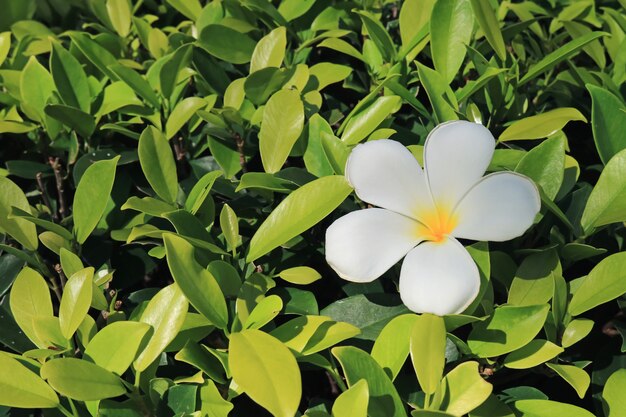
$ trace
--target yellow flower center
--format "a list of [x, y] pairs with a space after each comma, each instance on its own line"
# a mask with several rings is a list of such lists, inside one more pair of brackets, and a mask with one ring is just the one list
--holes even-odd
[[426, 240], [438, 243], [445, 241], [446, 237], [451, 234], [458, 224], [457, 216], [452, 214], [449, 210], [440, 207], [426, 213], [422, 213], [419, 217], [423, 222], [423, 224], [419, 224], [417, 232], [419, 236]]

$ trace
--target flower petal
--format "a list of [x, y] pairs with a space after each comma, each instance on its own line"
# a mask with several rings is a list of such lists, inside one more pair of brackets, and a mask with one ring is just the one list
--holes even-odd
[[536, 186], [530, 179], [522, 175], [510, 172], [498, 172], [486, 176], [473, 187], [459, 203], [454, 212], [459, 223], [452, 233], [454, 237], [485, 241], [506, 241], [522, 235], [532, 224], [541, 206], [540, 196]]
[[421, 241], [418, 234], [419, 223], [414, 220], [391, 211], [377, 208], [372, 208], [349, 213], [335, 221], [326, 231], [326, 259], [330, 266], [344, 279], [355, 282], [370, 282], [379, 277], [400, 260], [407, 252]]
[[419, 214], [423, 209], [431, 212], [434, 208], [423, 171], [416, 159], [407, 148], [398, 142], [390, 140], [375, 140], [355, 147], [351, 153], [346, 165], [346, 176], [360, 198], [369, 203], [419, 220]]
[[440, 243], [426, 242], [419, 245], [408, 253], [402, 265], [399, 286], [400, 293], [403, 303], [411, 310], [418, 313], [432, 313], [440, 316], [460, 313], [468, 307], [478, 294], [480, 286], [480, 278], [478, 268], [467, 251], [456, 239], [448, 238]]
[[435, 202], [440, 210], [451, 210], [468, 190], [483, 176], [491, 160], [495, 146], [495, 140], [489, 130], [480, 124], [466, 121], [455, 121], [442, 124], [431, 131], [426, 140], [424, 150], [424, 162], [427, 179]]

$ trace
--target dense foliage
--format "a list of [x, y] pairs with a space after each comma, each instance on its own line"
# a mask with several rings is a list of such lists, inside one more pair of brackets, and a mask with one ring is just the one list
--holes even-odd
[[[543, 417], [626, 416], [626, 323], [623, 318], [626, 287], [626, 15], [625, 1], [357, 0], [3, 0], [0, 12], [0, 221], [0, 343], [0, 416], [263, 416], [290, 417], [523, 416]], [[370, 284], [347, 283], [331, 270], [324, 259], [324, 234], [331, 221], [365, 206], [343, 176], [346, 159], [355, 144], [388, 137], [406, 144], [419, 160], [427, 133], [441, 122], [459, 119], [485, 124], [499, 141], [489, 171], [516, 171], [533, 179], [541, 190], [542, 209], [533, 226], [521, 237], [504, 243], [464, 242], [481, 273], [480, 295], [462, 315], [414, 315], [399, 301], [398, 265]]]

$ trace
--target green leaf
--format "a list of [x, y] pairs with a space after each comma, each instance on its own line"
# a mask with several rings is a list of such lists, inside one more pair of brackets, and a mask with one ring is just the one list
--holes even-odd
[[148, 126], [142, 133], [139, 140], [138, 149], [139, 159], [143, 173], [151, 186], [158, 196], [166, 202], [171, 204], [175, 203], [178, 192], [178, 182], [174, 157], [168, 141], [165, 137], [159, 130], [152, 126]]
[[2, 374], [0, 374], [0, 405], [8, 407], [25, 408], [53, 408], [59, 406], [59, 400], [55, 392], [37, 375], [17, 360], [11, 357], [6, 352], [0, 352], [0, 369], [2, 369]]
[[201, 3], [197, 0], [167, 0], [167, 3], [177, 10], [186, 17], [190, 19], [195, 22], [202, 13], [202, 7]]
[[0, 66], [2, 65], [7, 57], [10, 50], [11, 44], [11, 31], [8, 31], [0, 33]]
[[206, 106], [207, 104], [206, 100], [198, 97], [189, 97], [184, 99], [175, 106], [170, 115], [166, 123], [165, 131], [165, 135], [168, 140], [175, 136], [179, 131], [195, 114], [199, 110]]
[[203, 347], [196, 343], [189, 341], [185, 345], [175, 356], [175, 360], [187, 363], [199, 369], [209, 376], [212, 379], [222, 384], [226, 382], [224, 375], [224, 368], [218, 359], [207, 348]]
[[89, 113], [91, 98], [87, 77], [81, 65], [77, 59], [57, 42], [52, 42], [52, 52], [50, 56], [50, 69], [57, 89], [64, 103], [68, 105]]
[[214, 417], [228, 417], [228, 415], [234, 406], [228, 401], [224, 400], [220, 392], [213, 381], [209, 379], [200, 387], [201, 415], [206, 415]]
[[589, 387], [591, 380], [589, 374], [585, 371], [577, 366], [548, 363], [546, 365], [554, 371], [574, 388], [581, 399], [584, 398], [586, 392]]
[[549, 250], [530, 255], [524, 259], [517, 271], [509, 288], [508, 301], [509, 304], [518, 306], [531, 305], [539, 303], [546, 303], [553, 297], [555, 275], [561, 275], [561, 268], [558, 256], [555, 250]]
[[121, 81], [117, 81], [108, 85], [104, 90], [102, 102], [96, 114], [97, 118], [128, 106], [143, 106], [143, 102], [138, 99], [135, 94], [133, 89], [125, 83]]
[[255, 260], [315, 225], [333, 211], [353, 191], [344, 176], [327, 176], [308, 183], [292, 193], [283, 200], [261, 225], [251, 240], [246, 261], [251, 262]]
[[303, 285], [307, 285], [312, 283], [322, 278], [322, 277], [317, 271], [312, 268], [303, 266], [285, 269], [277, 275], [282, 279], [293, 284]]
[[389, 376], [392, 381], [395, 379], [406, 361], [410, 351], [410, 343], [413, 326], [417, 319], [416, 314], [404, 314], [394, 318], [384, 327], [375, 341], [371, 353], [371, 355]]
[[547, 55], [538, 62], [529, 68], [528, 72], [521, 79], [518, 84], [519, 87], [546, 71], [552, 68], [564, 60], [569, 59], [580, 51], [587, 44], [607, 34], [603, 32], [592, 32], [576, 38]]
[[37, 249], [38, 245], [38, 239], [35, 225], [27, 220], [19, 217], [9, 217], [13, 207], [15, 207], [25, 212], [30, 213], [30, 206], [24, 193], [19, 186], [6, 177], [0, 177], [0, 231], [5, 232], [27, 249], [33, 251]]
[[115, 62], [107, 67], [108, 71], [132, 88], [136, 93], [149, 103], [153, 108], [160, 108], [160, 102], [159, 98], [152, 88], [149, 82], [141, 75], [132, 69], [124, 66]]
[[472, 352], [481, 358], [497, 356], [514, 351], [530, 342], [542, 328], [549, 311], [549, 304], [530, 306], [501, 306], [495, 309], [493, 314], [489, 320], [476, 323], [468, 338], [467, 343]]
[[418, 63], [417, 65], [420, 81], [426, 91], [434, 111], [435, 119], [437, 123], [441, 123], [458, 119], [455, 109], [458, 105], [456, 98], [441, 74], [425, 66]]
[[478, 362], [472, 361], [461, 363], [446, 375], [442, 381], [440, 389], [442, 391], [441, 398], [443, 398], [440, 409], [452, 415], [459, 416], [467, 414], [485, 402], [491, 393], [493, 388], [479, 373]]
[[348, 145], [353, 145], [358, 143], [367, 137], [371, 133], [388, 117], [399, 110], [402, 101], [399, 96], [392, 95], [390, 96], [384, 96], [380, 97], [351, 116], [347, 121], [341, 138], [344, 143]]
[[562, 340], [561, 345], [565, 348], [569, 347], [586, 337], [591, 331], [594, 325], [593, 321], [589, 319], [583, 319], [579, 318], [571, 321], [567, 326], [564, 331], [562, 336]]
[[16, 322], [25, 335], [39, 347], [43, 348], [47, 347], [36, 335], [33, 323], [34, 319], [40, 317], [53, 317], [53, 311], [49, 288], [42, 276], [34, 270], [25, 266], [17, 276], [12, 287], [9, 300], [11, 312]]
[[565, 416], [570, 417], [594, 417], [594, 415], [588, 411], [573, 405], [554, 401], [538, 399], [516, 400], [513, 407], [523, 414], [520, 416], [527, 417], [561, 417]]
[[617, 222], [622, 222], [626, 220], [626, 149], [613, 156], [603, 170], [586, 203], [581, 220], [581, 225], [586, 233], [592, 232], [593, 228]]
[[600, 261], [583, 280], [572, 298], [568, 307], [569, 313], [573, 316], [579, 315], [599, 305], [612, 300], [626, 293], [626, 252], [621, 252], [609, 256]]
[[504, 360], [504, 364], [507, 368], [516, 369], [526, 369], [534, 367], [546, 362], [554, 358], [561, 353], [564, 349], [547, 340], [537, 339], [532, 341], [525, 346], [507, 355]]
[[554, 200], [563, 182], [565, 165], [565, 142], [564, 138], [559, 136], [546, 140], [525, 154], [516, 167], [515, 171], [527, 176], [540, 186], [550, 200]]
[[240, 240], [238, 219], [236, 214], [233, 210], [228, 204], [224, 204], [224, 205], [220, 213], [220, 227], [225, 238], [229, 249], [234, 255]]
[[487, 40], [500, 59], [503, 61], [506, 59], [506, 50], [502, 34], [500, 30], [497, 18], [490, 2], [486, 0], [471, 0], [471, 4], [476, 18]]
[[607, 379], [602, 392], [602, 397], [608, 407], [609, 413], [605, 413], [613, 417], [624, 417], [626, 414], [626, 396], [624, 396], [624, 392], [626, 392], [626, 369], [618, 369], [617, 371], [613, 372], [609, 378]]
[[116, 165], [121, 156], [117, 156], [112, 159], [96, 161], [86, 169], [79, 182], [75, 193], [73, 209], [74, 231], [77, 242], [81, 244], [85, 242], [100, 220], [105, 211], [108, 199], [111, 193], [115, 176]]
[[441, 380], [445, 363], [446, 333], [445, 325], [442, 317], [437, 316], [430, 314], [422, 314], [415, 319], [411, 332], [410, 341], [410, 349], [411, 357], [414, 369], [421, 388], [427, 394], [433, 394], [436, 390]]
[[106, 9], [112, 25], [116, 32], [123, 38], [127, 37], [130, 31], [132, 12], [129, 0], [106, 0]]
[[617, 154], [626, 147], [626, 140], [624, 137], [624, 131], [626, 131], [626, 107], [625, 103], [607, 90], [590, 84], [585, 85], [591, 94], [592, 102], [592, 109], [591, 120], [594, 139], [598, 153], [603, 163], [606, 164]]
[[283, 308], [283, 303], [281, 298], [276, 295], [271, 295], [262, 299], [254, 308], [250, 313], [243, 324], [243, 329], [260, 329], [276, 317]]
[[82, 401], [92, 401], [116, 397], [127, 392], [120, 378], [114, 374], [104, 369], [97, 365], [87, 361], [75, 358], [60, 358], [47, 361], [41, 368], [40, 372], [42, 377], [59, 393], [70, 398]]
[[400, 35], [403, 49], [399, 52], [401, 57], [404, 49], [412, 48], [406, 51], [408, 61], [412, 60], [425, 46], [429, 39], [422, 39], [418, 41], [415, 47], [411, 47], [412, 42], [414, 42], [415, 38], [420, 35], [423, 30], [428, 31], [431, 15], [435, 0], [407, 0], [402, 3], [399, 16]]
[[287, 41], [285, 27], [279, 27], [274, 29], [262, 38], [256, 45], [251, 58], [250, 67], [250, 73], [269, 67], [273, 67], [280, 68], [284, 58]]
[[291, 349], [303, 355], [310, 355], [333, 346], [336, 344], [359, 334], [359, 329], [352, 325], [347, 323], [334, 321], [327, 317], [314, 315], [308, 315], [295, 318], [273, 330], [271, 334], [282, 342]]
[[30, 118], [42, 123], [45, 122], [46, 116], [44, 109], [50, 97], [55, 90], [54, 81], [51, 75], [38, 61], [36, 57], [31, 56], [21, 72], [20, 82], [19, 83], [23, 109]]
[[76, 46], [85, 56], [95, 66], [105, 75], [112, 79], [116, 79], [115, 73], [108, 67], [118, 65], [116, 58], [106, 49], [90, 38], [86, 33], [80, 32], [71, 32], [70, 37], [72, 40], [72, 44]]
[[352, 73], [353, 69], [348, 66], [336, 64], [328, 62], [322, 62], [314, 65], [309, 68], [309, 79], [307, 85], [307, 89], [310, 87], [318, 91], [320, 91], [329, 85], [343, 81]]
[[35, 217], [31, 214], [13, 205], [13, 207], [9, 216], [11, 218], [21, 218], [27, 220], [32, 223], [41, 227], [58, 235], [64, 239], [69, 240], [73, 240], [73, 235], [66, 229], [64, 227], [50, 221]]
[[473, 24], [473, 14], [471, 5], [469, 0], [438, 0], [433, 7], [430, 23], [431, 45], [431, 52], [435, 68], [448, 85], [455, 77], [461, 66], [466, 54], [466, 47], [470, 42]]
[[253, 52], [257, 44], [248, 36], [236, 30], [229, 27], [217, 24], [210, 24], [203, 29], [200, 35], [199, 40], [199, 45], [212, 55], [222, 60], [235, 64], [244, 64], [250, 62]]
[[499, 137], [498, 141], [502, 142], [514, 140], [539, 139], [546, 138], [562, 129], [569, 121], [582, 121], [586, 123], [587, 119], [577, 109], [569, 107], [565, 107], [552, 110], [536, 115], [527, 117], [523, 119], [515, 121], [505, 129]]
[[185, 202], [185, 209], [194, 215], [195, 215], [202, 206], [204, 202], [207, 198], [216, 179], [220, 177], [223, 173], [219, 170], [210, 172], [201, 177], [189, 193]]
[[253, 400], [266, 409], [276, 417], [293, 417], [297, 411], [302, 393], [300, 370], [292, 353], [278, 340], [262, 331], [249, 329], [231, 335], [229, 346], [229, 366], [234, 380], [241, 389]]
[[263, 111], [263, 117], [259, 134], [259, 145], [264, 171], [274, 173], [280, 170], [301, 133], [304, 125], [304, 107], [299, 94], [296, 90], [279, 90], [270, 97]]
[[89, 138], [95, 130], [95, 121], [93, 116], [76, 108], [59, 104], [51, 104], [44, 107], [45, 114], [59, 121], [73, 130], [78, 134], [84, 138]]
[[210, 272], [197, 263], [194, 256], [194, 247], [184, 239], [174, 234], [170, 233], [163, 235], [168, 265], [174, 279], [181, 291], [194, 307], [212, 323], [221, 328], [226, 328], [228, 320], [228, 313], [224, 296], [217, 281]]
[[364, 379], [358, 381], [347, 390], [340, 394], [335, 401], [332, 407], [332, 413], [333, 417], [367, 417], [367, 413], [369, 401], [369, 394], [367, 381]]
[[91, 340], [86, 347], [84, 354], [84, 358], [91, 361], [105, 369], [118, 375], [122, 375], [128, 368], [135, 358], [143, 342], [145, 337], [151, 329], [150, 325], [145, 323], [130, 321], [119, 321], [110, 324], [101, 329]]
[[385, 29], [380, 21], [375, 20], [366, 13], [357, 11], [361, 20], [367, 31], [367, 33], [382, 56], [385, 62], [392, 62], [396, 56], [396, 48], [390, 36]]
[[[170, 98], [175, 90], [177, 85], [180, 81], [180, 74], [182, 70], [188, 67], [192, 53], [192, 48], [190, 44], [184, 44], [177, 49], [174, 53], [170, 54], [164, 59], [165, 61], [159, 72], [159, 83], [162, 94], [165, 98]], [[183, 77], [184, 82], [187, 80]], [[172, 99], [174, 101], [173, 96]]]
[[134, 362], [135, 369], [140, 372], [144, 371], [161, 353], [176, 336], [183, 325], [188, 308], [188, 304], [187, 300], [179, 288], [175, 283], [162, 289], [151, 299], [143, 312], [139, 321], [151, 325], [154, 331], [147, 345]]
[[372, 357], [365, 352], [355, 347], [350, 346], [334, 347], [331, 351], [340, 363], [349, 386], [351, 387], [361, 380], [365, 380], [368, 386], [369, 394], [368, 415], [374, 416], [401, 417], [406, 417], [406, 412], [403, 404], [393, 384], [382, 369]]
[[92, 300], [92, 293], [94, 268], [89, 267], [81, 270], [73, 274], [68, 280], [65, 286], [59, 309], [59, 317], [61, 332], [66, 339], [71, 339], [75, 332], [82, 322], [88, 311]]

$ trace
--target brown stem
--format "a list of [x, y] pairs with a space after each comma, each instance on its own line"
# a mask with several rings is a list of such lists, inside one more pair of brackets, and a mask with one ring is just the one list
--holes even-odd
[[54, 266], [54, 270], [56, 271], [59, 276], [61, 284], [61, 288], [65, 289], [64, 288], [67, 281], [66, 275], [65, 275], [63, 270], [60, 264], [55, 264]]
[[240, 164], [243, 173], [247, 173], [247, 166], [245, 158], [244, 147], [244, 141], [242, 137], [237, 133], [234, 134], [236, 144], [240, 159]]
[[49, 161], [49, 162], [53, 169], [55, 178], [57, 191], [58, 195], [59, 205], [59, 214], [63, 220], [68, 214], [65, 190], [63, 174], [63, 169], [59, 158], [57, 157]]
[[57, 222], [59, 219], [56, 210], [53, 210], [45, 188], [45, 185], [43, 181], [43, 177], [41, 172], [37, 172], [36, 177], [37, 185], [41, 193], [42, 199], [44, 204], [48, 209], [51, 214], [54, 221]]

